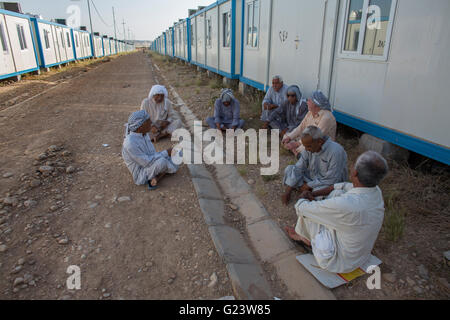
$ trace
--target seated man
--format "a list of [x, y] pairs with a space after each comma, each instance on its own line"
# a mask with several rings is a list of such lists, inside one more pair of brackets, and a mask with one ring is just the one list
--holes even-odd
[[279, 76], [275, 76], [272, 81], [272, 87], [268, 91], [262, 103], [262, 112], [261, 121], [264, 123], [262, 129], [269, 129], [270, 125], [270, 117], [273, 112], [281, 106], [286, 100], [288, 86], [284, 84], [283, 79]]
[[229, 89], [223, 89], [221, 93], [220, 98], [216, 100], [215, 105], [214, 117], [209, 117], [206, 121], [210, 128], [225, 131], [228, 129], [234, 129], [232, 130], [241, 129], [244, 127], [245, 121], [240, 118], [240, 104], [238, 100], [234, 97], [232, 91]]
[[295, 189], [300, 189], [301, 192], [310, 191], [316, 191], [341, 182], [347, 181], [348, 177], [347, 160], [347, 154], [341, 145], [331, 140], [328, 136], [324, 135], [318, 127], [310, 126], [302, 133], [302, 142], [306, 149], [301, 154], [297, 164], [289, 166], [285, 169], [284, 183], [287, 187], [286, 192], [282, 198], [282, 202], [286, 205], [290, 202], [291, 194]]
[[141, 110], [132, 114], [129, 119], [127, 126], [127, 130], [126, 137], [123, 144], [122, 155], [125, 163], [132, 175], [136, 185], [143, 185], [148, 184], [151, 190], [155, 189], [159, 181], [163, 178], [165, 174], [173, 174], [178, 171], [178, 167], [172, 161], [170, 156], [172, 152], [172, 148], [162, 152], [156, 152], [148, 134], [152, 129], [152, 123], [149, 116], [145, 110]]
[[156, 143], [159, 140], [166, 137], [170, 137], [174, 131], [181, 128], [182, 124], [181, 120], [177, 119], [177, 115], [173, 111], [171, 102], [168, 98], [168, 93], [165, 87], [160, 85], [154, 85], [151, 90], [148, 98], [144, 99], [141, 105], [141, 109], [146, 111], [152, 120], [153, 126], [157, 129], [155, 133], [151, 132], [150, 135], [152, 141]]
[[281, 106], [281, 107], [272, 112], [269, 118], [271, 129], [280, 129], [280, 137], [283, 138], [286, 134], [291, 132], [299, 126], [302, 122], [308, 112], [308, 106], [305, 99], [304, 99], [299, 87], [294, 85], [287, 88], [287, 99]]
[[310, 126], [315, 126], [321, 129], [324, 134], [328, 136], [334, 141], [336, 137], [337, 124], [334, 116], [331, 111], [331, 106], [327, 97], [320, 91], [316, 91], [307, 102], [309, 111], [299, 127], [284, 136], [282, 143], [285, 148], [291, 151], [297, 158], [305, 148], [302, 144], [300, 139], [301, 135], [306, 128]]
[[[382, 156], [375, 152], [369, 151], [360, 156], [352, 170], [351, 177], [353, 184], [338, 184], [317, 193], [322, 195], [331, 194], [325, 201], [311, 201], [307, 199], [300, 199], [296, 205], [298, 220], [296, 228], [287, 227], [286, 231], [291, 239], [305, 244], [311, 247], [319, 266], [323, 269], [333, 273], [349, 273], [362, 266], [368, 261], [383, 224], [385, 208], [382, 193], [378, 185], [388, 173], [388, 164]], [[312, 198], [313, 194], [305, 194], [304, 198]]]

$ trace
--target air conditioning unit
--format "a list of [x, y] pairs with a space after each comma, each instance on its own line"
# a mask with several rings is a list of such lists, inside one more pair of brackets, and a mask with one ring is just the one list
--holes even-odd
[[19, 3], [11, 2], [0, 2], [0, 9], [2, 9], [15, 12], [18, 13], [22, 13], [21, 7]]
[[87, 31], [87, 27], [85, 26], [80, 26], [80, 30], [85, 31]]
[[66, 19], [54, 19], [54, 22], [58, 24], [65, 25], [67, 25]]

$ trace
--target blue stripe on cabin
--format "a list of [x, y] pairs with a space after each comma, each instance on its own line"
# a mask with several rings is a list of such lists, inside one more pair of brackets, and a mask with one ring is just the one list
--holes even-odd
[[338, 122], [364, 132], [371, 135], [394, 144], [401, 147], [415, 152], [443, 163], [450, 165], [450, 149], [403, 133], [392, 129], [387, 128], [371, 122], [366, 121], [342, 112], [335, 110], [333, 112]]

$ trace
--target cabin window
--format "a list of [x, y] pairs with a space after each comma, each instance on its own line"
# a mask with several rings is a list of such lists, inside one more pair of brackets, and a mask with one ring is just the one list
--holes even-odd
[[8, 51], [8, 47], [6, 39], [5, 31], [4, 28], [3, 23], [0, 23], [0, 40], [2, 47], [3, 52], [7, 53]]
[[259, 35], [260, 13], [260, 0], [255, 0], [247, 3], [247, 46], [257, 48], [259, 45]]
[[44, 30], [44, 35], [45, 49], [49, 49], [50, 47], [49, 35], [49, 31], [48, 30]]
[[65, 42], [64, 37], [62, 31], [60, 34], [61, 40], [61, 44], [64, 49], [65, 47]]
[[374, 59], [387, 58], [390, 35], [392, 27], [394, 13], [396, 4], [396, 0], [348, 0], [347, 14], [345, 23], [343, 53], [355, 56], [360, 56], [365, 59], [373, 57]]
[[186, 46], [187, 44], [187, 26], [184, 26], [183, 29], [183, 45]]
[[27, 49], [27, 44], [25, 36], [24, 28], [23, 25], [17, 24], [16, 27], [17, 27], [17, 31], [20, 45], [22, 51]]
[[71, 43], [69, 33], [66, 33], [66, 35], [68, 47], [69, 49], [71, 47]]
[[[191, 46], [194, 46], [195, 40], [195, 32], [193, 31], [195, 31], [194, 27], [195, 29], [195, 25], [193, 22], [191, 25]], [[169, 45], [170, 43], [170, 36], [169, 38]]]
[[223, 14], [223, 47], [230, 47], [231, 45], [231, 13], [229, 12]]
[[211, 18], [210, 18], [206, 20], [206, 34], [207, 46], [211, 47], [212, 45], [212, 25]]

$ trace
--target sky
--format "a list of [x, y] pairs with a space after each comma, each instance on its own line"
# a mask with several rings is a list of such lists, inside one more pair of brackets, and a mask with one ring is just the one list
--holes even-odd
[[[91, 4], [91, 13], [94, 32], [99, 32], [103, 35], [114, 36], [114, 28], [112, 8], [115, 7], [117, 38], [123, 39], [124, 27], [123, 23], [125, 20], [125, 31], [127, 39], [144, 40], [153, 40], [175, 22], [182, 18], [187, 18], [188, 14], [188, 9], [195, 9], [199, 6], [206, 6], [211, 4], [216, 1], [210, 0], [102, 0], [91, 0], [97, 8], [104, 22], [101, 19]], [[89, 16], [88, 11], [87, 0], [9, 0], [20, 2], [23, 13], [29, 13], [42, 15], [45, 20], [50, 20], [56, 18], [69, 19], [74, 14], [65, 12], [73, 5], [78, 6], [80, 11], [80, 21], [82, 26], [87, 26], [90, 32]], [[130, 27], [130, 33], [127, 31]]]

